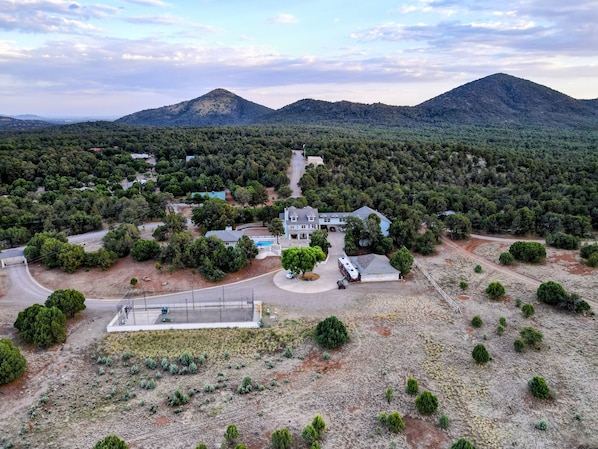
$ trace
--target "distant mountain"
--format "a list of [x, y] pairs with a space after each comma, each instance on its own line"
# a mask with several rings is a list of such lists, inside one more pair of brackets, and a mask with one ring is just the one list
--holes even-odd
[[224, 89], [216, 89], [198, 98], [173, 105], [142, 111], [125, 116], [117, 120], [117, 122], [133, 125], [156, 126], [211, 126], [244, 125], [254, 123], [261, 117], [272, 112], [273, 109], [246, 100]]
[[6, 116], [0, 116], [0, 131], [5, 130], [16, 130], [16, 131], [32, 129], [46, 127], [51, 126], [55, 125], [41, 120], [22, 120]]
[[410, 115], [410, 108], [391, 106], [380, 103], [370, 105], [345, 101], [331, 102], [308, 99], [304, 99], [291, 104], [280, 109], [273, 113], [260, 118], [260, 123], [272, 123], [334, 125], [336, 126], [350, 124], [397, 126], [409, 126], [414, 124], [414, 120]]
[[598, 100], [578, 100], [539, 84], [509, 75], [499, 73], [468, 83], [413, 107], [355, 103], [346, 101], [332, 102], [309, 99], [301, 100], [276, 110], [245, 100], [223, 89], [217, 89], [201, 97], [174, 105], [139, 112], [123, 117], [117, 121], [125, 124], [144, 126], [212, 126], [258, 124], [303, 124], [331, 126], [415, 127], [460, 125], [493, 126], [510, 125], [544, 127], [582, 127], [598, 125]]
[[418, 105], [413, 109], [418, 119], [429, 122], [478, 125], [495, 124], [515, 124], [541, 126], [585, 125], [598, 122], [598, 110], [590, 103], [575, 99], [552, 89], [529, 81], [504, 74], [496, 74], [466, 84]]

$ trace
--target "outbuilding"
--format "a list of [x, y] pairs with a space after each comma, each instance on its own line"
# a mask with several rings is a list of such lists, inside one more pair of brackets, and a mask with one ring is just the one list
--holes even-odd
[[396, 269], [390, 264], [389, 260], [386, 256], [373, 254], [368, 254], [366, 255], [351, 257], [350, 259], [352, 263], [359, 272], [361, 282], [373, 282], [396, 281], [400, 279], [400, 271]]

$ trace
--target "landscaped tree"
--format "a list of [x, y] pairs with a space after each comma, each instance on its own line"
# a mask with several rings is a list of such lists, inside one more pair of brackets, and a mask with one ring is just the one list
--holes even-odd
[[63, 343], [66, 339], [66, 317], [64, 313], [56, 307], [46, 307], [39, 304], [34, 304], [19, 313], [14, 325], [18, 330], [20, 335], [23, 340], [40, 348], [46, 348], [58, 343]]
[[413, 378], [409, 378], [407, 381], [406, 386], [406, 392], [411, 395], [415, 395], [419, 392], [419, 388], [417, 379]]
[[250, 261], [250, 265], [252, 264], [252, 260], [258, 255], [259, 251], [254, 241], [250, 237], [243, 235], [237, 242], [235, 246], [244, 254], [246, 261], [247, 259]]
[[452, 239], [459, 240], [467, 239], [470, 235], [472, 231], [472, 226], [471, 221], [466, 215], [459, 213], [454, 214], [450, 215], [445, 219], [445, 225], [447, 229], [450, 233]]
[[317, 431], [315, 429], [312, 424], [308, 424], [303, 430], [301, 434], [302, 437], [304, 441], [311, 445], [312, 444], [319, 440], [319, 435]]
[[48, 297], [45, 303], [45, 307], [56, 307], [62, 311], [66, 316], [70, 318], [74, 317], [76, 313], [86, 309], [84, 294], [74, 289], [67, 289], [65, 290], [56, 290]]
[[567, 293], [560, 283], [552, 281], [548, 281], [540, 285], [537, 290], [537, 297], [540, 301], [550, 305], [557, 305], [562, 302], [567, 297]]
[[398, 411], [394, 411], [387, 415], [386, 422], [390, 431], [394, 433], [400, 433], [405, 429], [405, 425], [401, 415]]
[[131, 251], [131, 257], [136, 261], [140, 262], [148, 260], [155, 259], [159, 256], [161, 250], [161, 246], [155, 240], [151, 240], [139, 239], [134, 244]]
[[278, 429], [273, 432], [271, 436], [271, 440], [272, 446], [276, 449], [290, 449], [292, 444], [292, 436], [287, 428], [281, 428], [283, 429]]
[[432, 414], [437, 411], [438, 405], [438, 398], [429, 391], [425, 391], [416, 398], [415, 403], [416, 407], [421, 415], [427, 415]]
[[414, 251], [420, 254], [425, 255], [430, 255], [436, 252], [435, 246], [438, 242], [433, 232], [428, 229], [424, 234], [418, 237], [415, 242]]
[[312, 271], [315, 266], [318, 262], [324, 261], [326, 257], [323, 251], [318, 247], [292, 247], [282, 251], [281, 263], [284, 269], [293, 271], [302, 275], [307, 272]]
[[460, 438], [457, 442], [452, 445], [450, 449], [476, 449], [474, 445], [464, 438]]
[[482, 321], [481, 317], [476, 315], [476, 316], [473, 317], [471, 321], [472, 326], [476, 328], [480, 328], [483, 324], [483, 319]]
[[543, 377], [536, 376], [528, 381], [528, 387], [533, 396], [540, 399], [548, 399], [550, 396], [550, 390], [545, 381]]
[[318, 414], [313, 419], [311, 424], [318, 434], [319, 439], [322, 435], [326, 427], [325, 421], [323, 420], [322, 416]]
[[71, 274], [77, 271], [77, 269], [83, 265], [85, 260], [85, 251], [82, 246], [69, 243], [64, 243], [60, 248], [57, 258], [58, 266], [64, 271]]
[[490, 283], [485, 291], [488, 296], [493, 300], [497, 300], [501, 298], [505, 295], [505, 289], [503, 285], [499, 282], [495, 281]]
[[561, 232], [557, 232], [546, 235], [546, 244], [550, 246], [563, 249], [574, 250], [579, 248], [579, 238], [567, 233]]
[[331, 316], [318, 323], [316, 327], [316, 339], [319, 344], [326, 348], [331, 349], [337, 348], [346, 342], [349, 338], [348, 332], [344, 324], [335, 316]]
[[312, 232], [310, 236], [310, 246], [312, 247], [319, 246], [325, 254], [328, 254], [328, 249], [332, 246], [328, 240], [328, 232], [324, 230], [319, 229]]
[[26, 371], [26, 359], [21, 354], [19, 348], [15, 346], [11, 340], [7, 338], [0, 339], [0, 385], [8, 383], [20, 377]]
[[490, 357], [490, 356], [486, 348], [483, 344], [477, 344], [474, 348], [472, 352], [472, 356], [476, 363], [479, 364], [485, 364], [489, 361]]
[[390, 259], [390, 264], [395, 268], [400, 271], [401, 275], [405, 276], [409, 274], [412, 268], [414, 260], [413, 256], [411, 254], [407, 248], [403, 247], [393, 254]]
[[115, 435], [111, 435], [104, 438], [104, 439], [97, 442], [93, 449], [128, 449], [128, 447], [124, 441], [119, 438]]
[[273, 218], [268, 227], [268, 231], [269, 231], [271, 235], [276, 236], [277, 241], [277, 245], [279, 242], [279, 237], [281, 236], [285, 233], [283, 221], [279, 218]]

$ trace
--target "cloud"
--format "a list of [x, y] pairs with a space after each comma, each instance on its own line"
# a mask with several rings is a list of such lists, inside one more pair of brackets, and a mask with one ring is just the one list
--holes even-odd
[[277, 15], [269, 18], [268, 21], [269, 23], [278, 24], [295, 24], [299, 23], [298, 19], [294, 16], [291, 14], [279, 14]]
[[144, 6], [157, 7], [168, 7], [172, 6], [172, 5], [163, 1], [159, 0], [124, 0], [128, 3]]
[[97, 5], [83, 6], [77, 2], [57, 0], [21, 0], [17, 1], [0, 0], [0, 30], [15, 31], [30, 33], [48, 33], [81, 34], [100, 32], [100, 28], [88, 23], [92, 19], [102, 19], [110, 15], [118, 14], [118, 9], [104, 5]]

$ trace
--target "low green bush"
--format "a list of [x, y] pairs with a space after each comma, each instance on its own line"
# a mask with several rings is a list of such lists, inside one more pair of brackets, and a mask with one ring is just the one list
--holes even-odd
[[415, 378], [409, 378], [407, 381], [406, 388], [406, 392], [410, 395], [414, 395], [418, 394], [419, 391], [418, 382]]
[[474, 348], [472, 352], [472, 356], [476, 363], [479, 364], [485, 364], [489, 361], [490, 357], [490, 356], [486, 348], [483, 344], [477, 344]]
[[521, 339], [516, 339], [514, 342], [513, 347], [514, 345], [514, 350], [517, 352], [521, 352], [524, 350], [525, 344]]
[[480, 316], [474, 316], [471, 321], [471, 325], [476, 328], [478, 328], [482, 327], [483, 323], [483, 321]]
[[550, 390], [545, 381], [543, 377], [536, 376], [528, 381], [528, 387], [533, 396], [539, 399], [548, 399], [550, 396]]
[[428, 415], [432, 414], [437, 411], [438, 405], [438, 398], [429, 391], [425, 391], [416, 398], [415, 403], [417, 409], [420, 414], [424, 415]]
[[441, 429], [446, 430], [450, 426], [450, 422], [448, 416], [444, 414], [443, 414], [439, 417], [439, 421], [438, 424]]
[[452, 445], [450, 449], [476, 449], [474, 445], [467, 440], [463, 438], [462, 438]]

